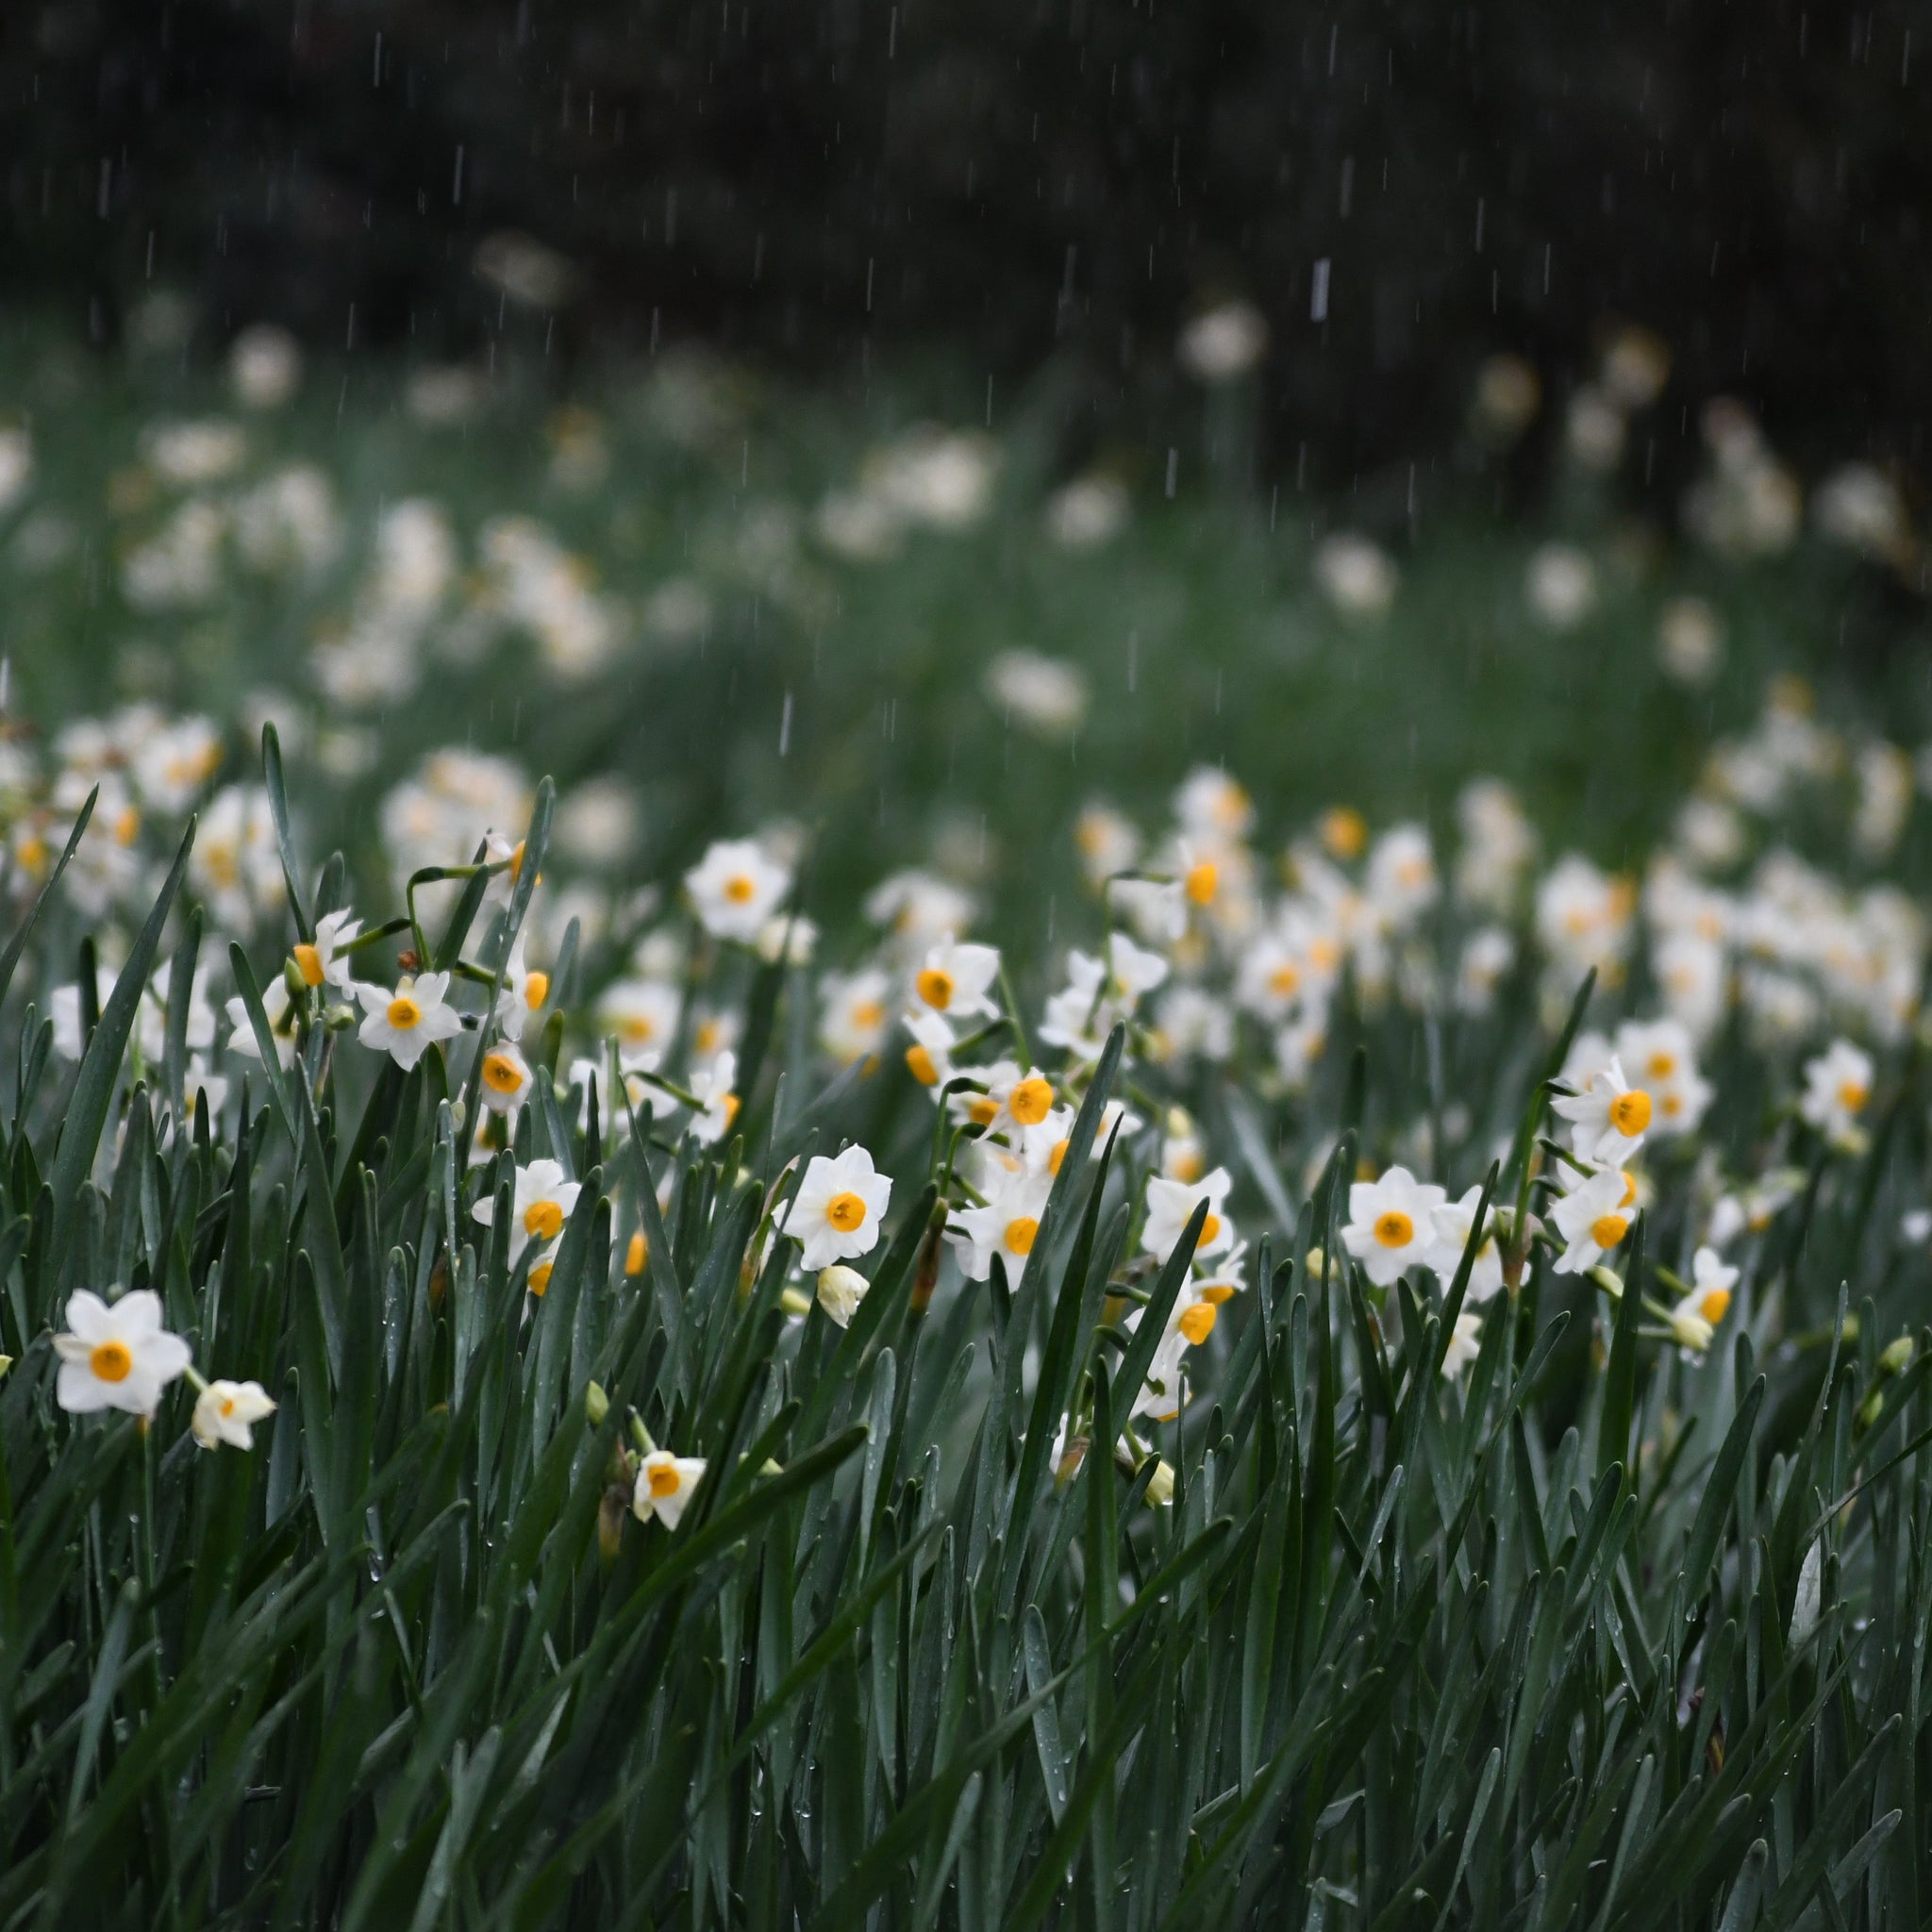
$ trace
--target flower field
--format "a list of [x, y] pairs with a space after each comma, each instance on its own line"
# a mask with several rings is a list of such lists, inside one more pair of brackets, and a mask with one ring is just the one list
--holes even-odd
[[[990, 430], [826, 423], [739, 371], [676, 358], [562, 412], [467, 367], [338, 390], [269, 333], [242, 337], [231, 387], [134, 363], [108, 399], [42, 357], [34, 415], [0, 439], [9, 650], [0, 751], [6, 1062], [0, 1096], [0, 1926], [676, 1926], [1915, 1927], [1932, 1908], [1932, 1437], [1923, 675], [1882, 634], [1923, 624], [1907, 508], [1874, 470], [1841, 470], [1805, 492], [1735, 407], [1709, 410], [1678, 537], [1634, 526], [1615, 491], [1648, 421], [1642, 342], [1615, 345], [1562, 425], [1569, 465], [1536, 537], [1502, 536], [1456, 495], [1381, 543], [1316, 492], [1250, 501], [1215, 418], [1165, 469], [1056, 468], [1050, 393]], [[1482, 372], [1464, 454], [1477, 476], [1539, 408], [1533, 371]]]

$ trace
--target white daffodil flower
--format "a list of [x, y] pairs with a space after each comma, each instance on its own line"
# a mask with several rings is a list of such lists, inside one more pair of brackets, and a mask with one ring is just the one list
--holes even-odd
[[1626, 1237], [1638, 1209], [1634, 1179], [1615, 1167], [1607, 1167], [1591, 1175], [1555, 1203], [1550, 1215], [1566, 1246], [1555, 1265], [1556, 1273], [1582, 1273], [1593, 1267]]
[[484, 1055], [480, 1071], [479, 1092], [483, 1106], [491, 1111], [512, 1116], [527, 1098], [532, 1083], [531, 1071], [517, 1047], [507, 1041], [498, 1042]]
[[1843, 1039], [1839, 1039], [1822, 1055], [1807, 1062], [1805, 1069], [1806, 1089], [1798, 1106], [1802, 1117], [1835, 1145], [1854, 1143], [1859, 1132], [1858, 1119], [1869, 1103], [1874, 1080], [1874, 1062], [1869, 1055]]
[[[297, 1045], [290, 1022], [291, 999], [286, 981], [277, 974], [260, 989], [262, 1006], [279, 1063], [284, 1068], [293, 1065]], [[226, 1000], [225, 1010], [231, 1028], [227, 1045], [229, 1052], [258, 1060], [261, 1058], [259, 1046], [242, 997], [237, 995]]]
[[715, 936], [753, 945], [765, 921], [777, 909], [791, 884], [790, 870], [774, 862], [754, 840], [714, 841], [698, 865], [685, 874], [685, 888], [703, 925]]
[[[1459, 1199], [1436, 1208], [1433, 1219], [1434, 1239], [1424, 1263], [1436, 1273], [1446, 1288], [1452, 1283], [1471, 1237], [1482, 1190], [1473, 1185]], [[1496, 1237], [1493, 1208], [1473, 1264], [1465, 1293], [1467, 1305], [1477, 1307], [1491, 1298], [1503, 1286], [1503, 1263]]]
[[1141, 1232], [1141, 1248], [1164, 1263], [1172, 1255], [1198, 1206], [1205, 1202], [1208, 1206], [1193, 1258], [1202, 1260], [1226, 1252], [1234, 1242], [1234, 1228], [1224, 1210], [1224, 1199], [1233, 1182], [1225, 1168], [1216, 1168], [1198, 1181], [1191, 1183], [1161, 1175], [1151, 1176], [1146, 1187], [1146, 1214]]
[[625, 1067], [640, 1072], [654, 1072], [676, 1034], [683, 1000], [676, 986], [656, 977], [622, 979], [607, 988], [597, 1002], [597, 1024], [605, 1034], [615, 1037]]
[[[516, 1170], [514, 1176], [508, 1254], [509, 1266], [514, 1267], [530, 1242], [547, 1243], [558, 1238], [581, 1192], [581, 1184], [567, 1180], [561, 1164], [554, 1159], [539, 1159]], [[484, 1226], [493, 1226], [494, 1196], [487, 1193], [473, 1206], [473, 1217]]]
[[1740, 1270], [1724, 1263], [1711, 1248], [1702, 1247], [1693, 1256], [1693, 1277], [1690, 1289], [1671, 1309], [1670, 1325], [1677, 1344], [1691, 1354], [1702, 1356], [1710, 1346], [1716, 1329], [1728, 1311]]
[[905, 1065], [915, 1080], [933, 1092], [936, 1098], [955, 1074], [952, 1059], [953, 1033], [943, 1017], [928, 1010], [906, 1015], [902, 1023], [912, 1039], [904, 1055]]
[[725, 1136], [741, 1108], [740, 1097], [733, 1090], [737, 1063], [735, 1054], [727, 1050], [717, 1055], [710, 1064], [691, 1075], [690, 1091], [700, 1103], [700, 1108], [690, 1124], [689, 1131], [700, 1145], [712, 1146]]
[[1003, 1171], [984, 1204], [955, 1210], [945, 1229], [963, 1274], [971, 1281], [989, 1278], [994, 1255], [1002, 1256], [1010, 1277], [1016, 1276], [1036, 1243], [1052, 1185], [1051, 1175], [1030, 1173], [1023, 1166], [1016, 1171]]
[[451, 1038], [462, 1030], [460, 1018], [445, 998], [451, 974], [444, 971], [400, 980], [393, 993], [375, 985], [358, 985], [356, 991], [365, 1014], [358, 1033], [362, 1045], [388, 1054], [405, 1070], [413, 1068], [432, 1042]]
[[190, 1424], [198, 1445], [208, 1450], [225, 1444], [246, 1451], [253, 1447], [253, 1425], [275, 1411], [276, 1406], [258, 1382], [217, 1379], [205, 1386], [197, 1398]]
[[803, 1245], [802, 1266], [807, 1274], [815, 1274], [836, 1262], [847, 1261], [871, 1251], [879, 1239], [881, 1221], [890, 1202], [891, 1180], [875, 1170], [870, 1152], [856, 1143], [835, 1157], [816, 1156], [809, 1161], [798, 1191], [787, 1208], [779, 1231], [799, 1240]]
[[948, 936], [927, 951], [913, 982], [913, 994], [921, 1006], [954, 1018], [996, 1015], [997, 1006], [987, 994], [1000, 969], [999, 950], [988, 945], [957, 942]]
[[1443, 1188], [1419, 1182], [1406, 1167], [1394, 1166], [1376, 1180], [1351, 1184], [1348, 1221], [1342, 1231], [1343, 1243], [1376, 1287], [1390, 1286], [1411, 1265], [1424, 1264], [1438, 1239], [1435, 1216], [1447, 1201]]
[[641, 1523], [654, 1517], [668, 1529], [675, 1530], [691, 1497], [705, 1475], [707, 1464], [703, 1458], [675, 1457], [667, 1450], [655, 1450], [642, 1458], [634, 1486], [633, 1513]]
[[548, 999], [551, 982], [549, 974], [526, 965], [526, 937], [520, 935], [505, 965], [503, 984], [497, 998], [496, 1018], [503, 1033], [511, 1041], [521, 1041], [527, 1026], [537, 1019]]
[[871, 1057], [879, 1050], [891, 1020], [889, 1002], [891, 985], [883, 968], [868, 967], [849, 974], [827, 974], [820, 985], [819, 1043], [841, 1067]]
[[1596, 1074], [1585, 1091], [1553, 1101], [1554, 1110], [1572, 1124], [1573, 1150], [1585, 1161], [1622, 1164], [1636, 1152], [1651, 1124], [1655, 1110], [1652, 1093], [1627, 1079], [1622, 1062], [1614, 1054], [1606, 1067]]
[[316, 923], [314, 941], [297, 943], [292, 950], [293, 962], [304, 984], [312, 989], [333, 986], [347, 995], [356, 991], [350, 960], [343, 949], [360, 934], [362, 924], [345, 909], [324, 914]]
[[111, 1407], [142, 1417], [154, 1414], [165, 1386], [186, 1373], [192, 1357], [187, 1342], [165, 1329], [160, 1297], [149, 1290], [134, 1291], [111, 1304], [82, 1289], [70, 1296], [66, 1309], [67, 1330], [52, 1338], [59, 1362], [55, 1394], [59, 1407], [71, 1413], [86, 1413]]
[[1458, 1314], [1445, 1349], [1441, 1368], [1441, 1376], [1446, 1380], [1458, 1376], [1477, 1357], [1481, 1343], [1482, 1315], [1474, 1309], [1466, 1308]]

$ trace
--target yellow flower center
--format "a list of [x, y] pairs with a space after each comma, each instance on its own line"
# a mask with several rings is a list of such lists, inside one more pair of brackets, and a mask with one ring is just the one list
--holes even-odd
[[224, 1395], [217, 1404], [219, 1415], [225, 1420], [233, 1416], [237, 1406], [235, 1398], [231, 1395]]
[[1023, 1126], [1036, 1125], [1045, 1119], [1053, 1105], [1054, 1095], [1050, 1084], [1040, 1075], [1030, 1075], [1015, 1084], [1008, 1096], [1008, 1108], [1014, 1120]]
[[924, 1086], [930, 1087], [938, 1084], [938, 1070], [928, 1050], [924, 1044], [915, 1042], [904, 1053], [905, 1063], [915, 1079]]
[[1169, 1171], [1173, 1177], [1191, 1184], [1199, 1178], [1204, 1167], [1204, 1158], [1196, 1149], [1186, 1149], [1174, 1153], [1168, 1161]]
[[116, 842], [125, 847], [132, 844], [138, 836], [141, 825], [141, 816], [138, 808], [130, 805], [123, 809], [115, 820], [112, 830]]
[[308, 987], [314, 988], [321, 986], [325, 978], [324, 963], [319, 950], [313, 943], [300, 942], [293, 949], [293, 958], [302, 980]]
[[1674, 1092], [1666, 1092], [1657, 1104], [1666, 1119], [1675, 1119], [1683, 1111], [1683, 1101], [1681, 1096]]
[[1390, 1209], [1378, 1216], [1373, 1225], [1373, 1235], [1377, 1243], [1391, 1250], [1401, 1249], [1410, 1244], [1414, 1238], [1414, 1224], [1410, 1216], [1399, 1210]]
[[562, 1229], [565, 1217], [560, 1204], [553, 1200], [536, 1202], [525, 1212], [524, 1224], [526, 1234], [537, 1241], [548, 1241], [555, 1238]]
[[1607, 1111], [1610, 1124], [1624, 1137], [1632, 1138], [1643, 1132], [1649, 1126], [1653, 1110], [1650, 1095], [1641, 1089], [1632, 1089], [1612, 1099]]
[[547, 1260], [537, 1263], [530, 1269], [527, 1280], [528, 1289], [534, 1297], [541, 1298], [547, 1291], [548, 1282], [554, 1271], [554, 1263]]
[[631, 1014], [619, 1019], [617, 1029], [621, 1038], [633, 1046], [642, 1045], [653, 1038], [656, 1030], [654, 1023], [649, 1017], [641, 1014]]
[[727, 1091], [716, 1103], [724, 1114], [724, 1124], [728, 1127], [736, 1118], [741, 1107], [741, 1101], [736, 1093]]
[[749, 903], [754, 897], [756, 892], [755, 883], [748, 874], [738, 874], [730, 876], [724, 883], [722, 890], [724, 897], [733, 904], [741, 905]]
[[228, 844], [211, 843], [206, 848], [203, 856], [208, 872], [217, 886], [224, 888], [233, 887], [239, 876], [239, 862], [235, 849]]
[[525, 841], [519, 840], [512, 852], [508, 865], [508, 876], [513, 881], [519, 879], [525, 851]]
[[1660, 1083], [1669, 1080], [1676, 1071], [1676, 1057], [1666, 1050], [1652, 1053], [1647, 1064], [1647, 1070], [1653, 1079]]
[[412, 1029], [420, 1023], [423, 1016], [422, 1008], [411, 997], [399, 994], [389, 1004], [386, 1016], [389, 1024], [399, 1032]]
[[1208, 1304], [1217, 1306], [1232, 1298], [1236, 1291], [1231, 1283], [1217, 1282], [1204, 1285], [1199, 1291], [1201, 1299]]
[[1731, 1301], [1731, 1291], [1727, 1288], [1713, 1288], [1707, 1291], [1699, 1298], [1698, 1307], [1704, 1318], [1714, 1326], [1724, 1319]]
[[920, 998], [927, 1005], [937, 1010], [943, 1011], [949, 1008], [956, 991], [954, 976], [942, 969], [930, 967], [920, 971], [915, 982], [915, 989]]
[[21, 841], [16, 849], [16, 855], [20, 863], [29, 874], [38, 876], [47, 861], [47, 845], [38, 835], [28, 834]]
[[1839, 1091], [1839, 1098], [1841, 1105], [1847, 1111], [1856, 1113], [1862, 1110], [1869, 1098], [1869, 1088], [1863, 1083], [1854, 1080], [1848, 1080], [1840, 1084]]
[[549, 974], [541, 971], [531, 971], [526, 974], [524, 988], [524, 1000], [526, 1007], [533, 1010], [542, 1006], [546, 1000], [550, 985]]
[[885, 1012], [881, 1004], [874, 999], [860, 1002], [852, 1008], [850, 1018], [855, 1029], [869, 1033], [874, 1031], [882, 1025], [885, 1018]]
[[1055, 1143], [1047, 1158], [1047, 1168], [1051, 1174], [1058, 1176], [1070, 1146], [1070, 1139], [1062, 1138]]
[[1271, 991], [1280, 997], [1291, 997], [1298, 990], [1301, 975], [1297, 967], [1291, 962], [1284, 962], [1275, 968], [1270, 975], [1268, 984]]
[[1619, 1170], [1624, 1184], [1624, 1191], [1619, 1204], [1620, 1208], [1628, 1207], [1634, 1204], [1637, 1198], [1637, 1183], [1635, 1175], [1628, 1170]]
[[1629, 1224], [1627, 1217], [1618, 1213], [1607, 1213], [1598, 1218], [1591, 1225], [1590, 1232], [1591, 1241], [1600, 1248], [1607, 1250], [1619, 1244], [1627, 1234]]
[[833, 1227], [841, 1232], [851, 1232], [862, 1225], [867, 1216], [866, 1203], [857, 1193], [847, 1191], [833, 1196], [825, 1207], [825, 1218]]
[[647, 1473], [647, 1481], [650, 1493], [655, 1499], [665, 1499], [676, 1494], [680, 1487], [679, 1477], [675, 1466], [669, 1463], [658, 1463], [651, 1466]]
[[1309, 942], [1308, 957], [1318, 969], [1324, 972], [1332, 970], [1339, 964], [1341, 956], [1339, 944], [1331, 938], [1321, 936]]
[[974, 1124], [983, 1127], [988, 1125], [997, 1117], [998, 1106], [989, 1095], [979, 1094], [972, 1097], [967, 1104], [968, 1118]]
[[121, 1341], [108, 1341], [95, 1345], [91, 1352], [89, 1361], [91, 1372], [96, 1378], [108, 1383], [117, 1384], [125, 1380], [132, 1372], [133, 1360], [131, 1350]]
[[1185, 887], [1188, 898], [1197, 907], [1206, 908], [1213, 902], [1218, 889], [1218, 866], [1212, 860], [1204, 860], [1195, 864], [1186, 875]]
[[1365, 819], [1359, 811], [1350, 807], [1337, 807], [1324, 813], [1321, 823], [1321, 836], [1323, 842], [1333, 855], [1343, 859], [1352, 859], [1359, 856], [1367, 841], [1368, 830]]
[[649, 1241], [641, 1231], [632, 1233], [627, 1245], [624, 1268], [626, 1276], [635, 1276], [641, 1274], [648, 1263], [649, 1254]]
[[1038, 1235], [1040, 1224], [1036, 1217], [1021, 1216], [1009, 1222], [1005, 1229], [1004, 1241], [1008, 1250], [1016, 1255], [1024, 1256], [1030, 1253]]
[[1212, 1332], [1217, 1317], [1217, 1309], [1213, 1304], [1206, 1301], [1196, 1301], [1180, 1316], [1177, 1326], [1191, 1343], [1198, 1345]]
[[1216, 1239], [1220, 1233], [1222, 1224], [1219, 1216], [1210, 1210], [1203, 1222], [1199, 1241], [1204, 1244]]
[[485, 1058], [482, 1070], [484, 1082], [494, 1091], [504, 1094], [516, 1093], [523, 1084], [524, 1074], [517, 1062], [507, 1054], [492, 1052]]
[[707, 1017], [698, 1023], [693, 1035], [693, 1047], [695, 1052], [703, 1056], [708, 1056], [717, 1050], [723, 1039], [723, 1024], [716, 1017]]

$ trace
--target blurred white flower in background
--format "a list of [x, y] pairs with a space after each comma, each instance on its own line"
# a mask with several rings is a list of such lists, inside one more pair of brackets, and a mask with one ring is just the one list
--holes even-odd
[[636, 851], [641, 832], [641, 814], [636, 797], [627, 781], [611, 774], [581, 780], [557, 802], [554, 830], [558, 848], [563, 856], [591, 870], [616, 869]]
[[1607, 393], [1626, 411], [1648, 408], [1657, 400], [1669, 377], [1672, 358], [1668, 346], [1655, 332], [1633, 324], [1620, 327], [1606, 348], [1600, 369], [1600, 379]]
[[1485, 439], [1501, 446], [1515, 442], [1535, 418], [1541, 403], [1541, 381], [1535, 368], [1523, 357], [1507, 353], [1489, 357], [1478, 371], [1472, 407], [1474, 426]]
[[1266, 350], [1270, 334], [1264, 317], [1252, 303], [1239, 298], [1202, 311], [1185, 325], [1176, 341], [1176, 358], [1184, 371], [1195, 380], [1210, 384], [1227, 381], [1247, 373], [1258, 363]]
[[1658, 660], [1665, 673], [1679, 683], [1695, 688], [1710, 685], [1722, 671], [1725, 655], [1723, 624], [1714, 608], [1704, 599], [1687, 596], [1671, 599], [1661, 613], [1657, 641]]
[[1045, 522], [1051, 539], [1066, 549], [1087, 549], [1105, 544], [1126, 525], [1130, 502], [1124, 486], [1117, 479], [1101, 474], [1068, 481], [1054, 495], [1047, 505]]
[[1840, 467], [1818, 489], [1812, 502], [1812, 519], [1819, 531], [1831, 541], [1872, 559], [1897, 561], [1910, 549], [1909, 526], [1903, 499], [1890, 478], [1870, 463], [1855, 462]]
[[1571, 459], [1582, 469], [1598, 475], [1608, 471], [1620, 460], [1624, 447], [1625, 425], [1624, 414], [1610, 396], [1592, 384], [1579, 387], [1571, 397], [1565, 419], [1565, 445]]
[[862, 470], [861, 488], [907, 522], [937, 529], [958, 530], [978, 522], [988, 510], [1000, 464], [1000, 451], [991, 439], [976, 432], [962, 432], [929, 424], [917, 425], [868, 457]]
[[1709, 471], [1691, 487], [1684, 501], [1684, 522], [1695, 538], [1722, 557], [1739, 558], [1774, 554], [1789, 547], [1797, 533], [1802, 513], [1802, 494], [1796, 480], [1768, 448], [1752, 411], [1738, 399], [1720, 396], [1706, 405], [1701, 421], [1702, 434], [1713, 459]]
[[176, 486], [191, 487], [221, 480], [241, 468], [247, 458], [247, 437], [241, 425], [218, 419], [158, 424], [149, 428], [141, 439], [144, 459], [158, 477]]
[[24, 427], [0, 428], [0, 515], [11, 509], [25, 494], [32, 479], [34, 468], [34, 455], [31, 436]]
[[303, 358], [299, 343], [288, 330], [274, 324], [256, 324], [241, 331], [230, 347], [228, 363], [229, 384], [237, 401], [246, 408], [263, 410], [276, 408], [288, 402], [300, 383]]
[[1551, 543], [1540, 547], [1531, 557], [1526, 573], [1525, 594], [1532, 612], [1551, 629], [1567, 630], [1581, 623], [1595, 608], [1598, 596], [1596, 569], [1588, 556], [1573, 545]]
[[1080, 667], [1027, 649], [1002, 652], [988, 664], [984, 687], [991, 701], [1012, 720], [1040, 736], [1053, 738], [1072, 736], [1083, 723], [1091, 698], [1089, 679]]
[[1392, 558], [1371, 539], [1357, 532], [1335, 532], [1323, 539], [1314, 552], [1313, 566], [1317, 582], [1332, 605], [1343, 613], [1355, 616], [1380, 616], [1392, 606], [1399, 581], [1399, 572]]
[[522, 231], [501, 229], [485, 237], [478, 244], [472, 261], [475, 275], [512, 301], [538, 310], [553, 310], [568, 305], [579, 291], [582, 279], [567, 257]]
[[487, 379], [481, 372], [468, 365], [453, 364], [420, 369], [411, 375], [405, 390], [405, 407], [411, 419], [425, 426], [446, 427], [470, 421], [479, 410], [487, 394]]

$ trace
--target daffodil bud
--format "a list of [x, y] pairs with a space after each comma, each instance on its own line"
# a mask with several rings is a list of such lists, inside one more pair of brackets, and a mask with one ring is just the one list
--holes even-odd
[[4, 1377], [12, 1365], [13, 1357], [8, 1355], [0, 1354], [0, 1377]]
[[1324, 1249], [1318, 1245], [1313, 1245], [1307, 1250], [1305, 1264], [1308, 1281], [1319, 1281], [1324, 1273], [1326, 1260]]
[[588, 1424], [593, 1429], [601, 1426], [607, 1418], [609, 1405], [608, 1394], [598, 1382], [592, 1381], [587, 1385], [585, 1395], [585, 1410]]
[[871, 1282], [856, 1270], [842, 1264], [836, 1264], [822, 1270], [817, 1278], [817, 1302], [831, 1320], [841, 1328], [848, 1326], [869, 1290]]
[[795, 1318], [802, 1318], [809, 1314], [812, 1304], [810, 1298], [798, 1289], [787, 1286], [780, 1293], [779, 1306], [786, 1315]]
[[1615, 1301], [1621, 1301], [1624, 1291], [1624, 1279], [1607, 1266], [1599, 1264], [1588, 1270], [1589, 1278]]
[[1162, 1457], [1158, 1462], [1145, 1492], [1146, 1500], [1155, 1507], [1165, 1507], [1172, 1503], [1174, 1491], [1174, 1471]]
[[629, 1487], [613, 1484], [606, 1487], [600, 1498], [597, 1531], [600, 1558], [607, 1564], [614, 1562], [620, 1551], [625, 1515], [632, 1505]]
[[1878, 1372], [1883, 1374], [1899, 1374], [1909, 1365], [1914, 1356], [1914, 1343], [1909, 1334], [1898, 1338], [1882, 1351], [1878, 1358]]

